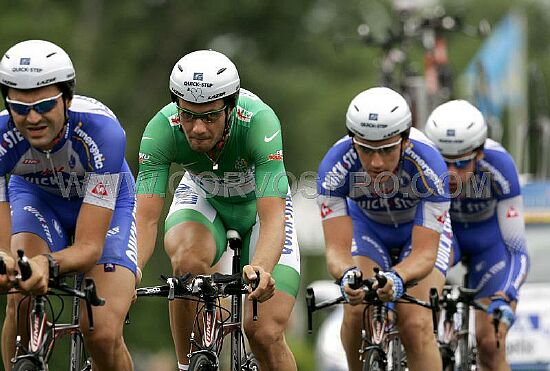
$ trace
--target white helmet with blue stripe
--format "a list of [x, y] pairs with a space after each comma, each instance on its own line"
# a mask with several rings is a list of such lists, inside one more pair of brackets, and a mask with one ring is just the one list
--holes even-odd
[[204, 103], [231, 96], [239, 91], [240, 85], [240, 80], [237, 69], [231, 60], [223, 54], [212, 50], [200, 50], [188, 54], [181, 58], [175, 65], [170, 76], [170, 82], [169, 84], [171, 93], [180, 98], [191, 103]]
[[458, 156], [472, 151], [478, 148], [484, 144], [487, 137], [487, 126], [482, 114], [475, 106], [464, 100], [452, 100], [437, 107], [431, 114], [428, 119], [425, 127], [425, 131], [428, 138], [433, 141], [442, 154], [448, 156]]
[[75, 71], [71, 60], [67, 53], [60, 47], [48, 41], [40, 40], [28, 40], [16, 44], [7, 50], [0, 61], [0, 84], [17, 89], [32, 89], [68, 81], [74, 80], [75, 76]]
[[351, 102], [348, 108], [346, 116], [346, 126], [351, 133], [365, 140], [372, 141], [381, 141], [406, 131], [410, 128], [412, 121], [410, 109], [406, 101], [400, 94], [389, 88], [385, 87], [375, 87], [362, 92], [355, 97]]

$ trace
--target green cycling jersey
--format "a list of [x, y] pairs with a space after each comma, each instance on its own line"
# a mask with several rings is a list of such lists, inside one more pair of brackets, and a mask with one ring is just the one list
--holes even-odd
[[234, 203], [248, 202], [261, 197], [285, 197], [288, 192], [288, 181], [284, 167], [281, 130], [279, 121], [273, 110], [259, 98], [251, 92], [241, 89], [237, 103], [231, 114], [229, 134], [218, 156], [214, 161], [205, 153], [192, 150], [180, 125], [176, 103], [169, 103], [151, 119], [146, 128], [141, 141], [139, 159], [139, 173], [137, 183], [137, 194], [155, 194], [164, 197], [169, 180], [170, 164], [175, 163], [180, 164], [206, 195], [220, 201]]

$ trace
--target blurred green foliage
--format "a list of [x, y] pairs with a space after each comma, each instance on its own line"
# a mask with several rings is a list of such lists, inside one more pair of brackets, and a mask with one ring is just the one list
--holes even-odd
[[[196, 49], [211, 48], [224, 52], [234, 61], [240, 72], [243, 87], [254, 92], [274, 108], [282, 123], [284, 136], [286, 167], [295, 174], [305, 171], [314, 171], [327, 149], [345, 133], [344, 119], [349, 99], [362, 90], [377, 83], [381, 51], [363, 46], [357, 36], [356, 27], [366, 22], [377, 32], [382, 32], [392, 19], [387, 2], [371, 0], [334, 1], [330, 0], [256, 0], [210, 1], [169, 0], [0, 0], [1, 53], [18, 41], [35, 38], [47, 39], [60, 45], [71, 55], [77, 71], [77, 93], [102, 100], [116, 113], [127, 133], [127, 159], [135, 174], [140, 137], [147, 122], [169, 100], [168, 79], [172, 67], [181, 56]], [[514, 5], [523, 8], [529, 19], [529, 60], [539, 65], [543, 76], [550, 76], [550, 39], [546, 37], [550, 16], [550, 6], [543, 0], [494, 0], [488, 1], [456, 0], [445, 2], [450, 13], [463, 15], [467, 23], [476, 24], [482, 17], [494, 24]], [[126, 327], [126, 340], [134, 355], [147, 352], [172, 351], [166, 304], [162, 299], [142, 300], [131, 308], [132, 324]], [[449, 54], [453, 71], [460, 72], [476, 52], [482, 40], [461, 35], [449, 35]], [[162, 233], [160, 233], [158, 247], [144, 274], [143, 285], [154, 284], [161, 272], [170, 272], [170, 266], [162, 248]], [[291, 342], [302, 369], [312, 369], [311, 342], [292, 338]], [[325, 276], [324, 262], [310, 265], [311, 260], [304, 258], [304, 283]], [[422, 71], [421, 52], [419, 48], [412, 53], [417, 70]], [[52, 369], [61, 369], [58, 363]]]

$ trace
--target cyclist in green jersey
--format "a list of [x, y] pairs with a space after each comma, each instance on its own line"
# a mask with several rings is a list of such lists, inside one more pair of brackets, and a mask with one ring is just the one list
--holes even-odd
[[[165, 223], [165, 249], [170, 258], [174, 274], [179, 275], [188, 272], [203, 274], [210, 272], [226, 248], [226, 229], [236, 229], [243, 238], [244, 278], [253, 281], [260, 274], [259, 287], [249, 295], [245, 308], [244, 327], [252, 349], [263, 370], [297, 370], [294, 358], [285, 341], [284, 334], [299, 286], [299, 255], [288, 183], [284, 167], [280, 124], [273, 110], [253, 94], [240, 88], [240, 79], [235, 65], [223, 54], [208, 49], [187, 54], [176, 63], [170, 77], [170, 87], [172, 102], [159, 111], [147, 125], [141, 141], [139, 171], [137, 189], [138, 266], [142, 269], [154, 250], [158, 222], [169, 182], [169, 168], [172, 163], [180, 164], [186, 172], [175, 191], [173, 201]], [[180, 370], [186, 370], [190, 335], [195, 304], [182, 301], [170, 302], [171, 327]], [[259, 321], [253, 323], [250, 302], [253, 298], [259, 301]]]

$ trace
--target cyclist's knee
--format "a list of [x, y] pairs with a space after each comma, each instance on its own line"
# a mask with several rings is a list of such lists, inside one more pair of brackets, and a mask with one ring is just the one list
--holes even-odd
[[431, 319], [427, 318], [424, 316], [412, 316], [412, 315], [400, 320], [399, 325], [399, 333], [403, 344], [408, 350], [417, 348], [421, 349], [431, 342], [434, 342], [433, 325]]
[[245, 321], [244, 326], [245, 332], [248, 339], [253, 347], [268, 350], [275, 344], [284, 341], [284, 325], [275, 321], [270, 321], [259, 326], [251, 321]]
[[181, 275], [190, 272], [196, 274], [207, 273], [211, 263], [211, 260], [206, 254], [199, 254], [196, 252], [205, 247], [198, 244], [191, 244], [189, 245], [182, 245], [177, 249], [170, 249], [174, 252], [169, 256], [174, 274]]
[[481, 334], [476, 337], [479, 357], [481, 365], [486, 369], [494, 369], [498, 363], [498, 358], [504, 355], [505, 344], [501, 341], [499, 348], [497, 348], [497, 343], [494, 334], [487, 334], [485, 335]]
[[108, 358], [115, 355], [119, 350], [120, 345], [123, 344], [123, 339], [122, 334], [109, 328], [99, 329], [96, 328], [94, 331], [87, 331], [84, 333], [86, 340], [87, 345], [95, 358], [99, 355]]
[[365, 305], [345, 305], [344, 310], [343, 323], [349, 325], [356, 326], [360, 326], [363, 320], [363, 316], [365, 312]]

